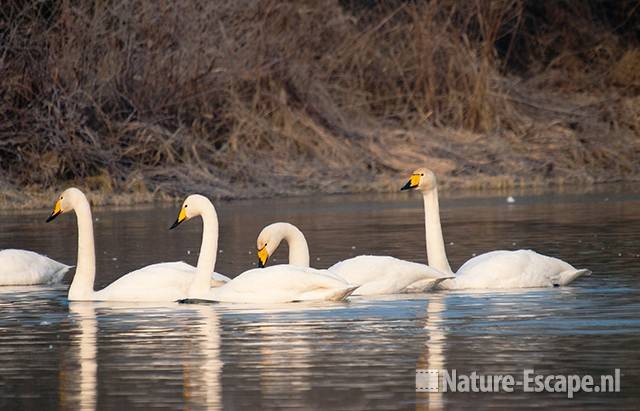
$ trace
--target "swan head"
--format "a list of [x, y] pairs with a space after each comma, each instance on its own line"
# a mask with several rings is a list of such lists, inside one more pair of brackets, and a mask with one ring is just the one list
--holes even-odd
[[265, 267], [269, 256], [273, 254], [285, 236], [286, 228], [293, 227], [290, 223], [277, 222], [264, 227], [257, 238], [258, 267], [262, 268]]
[[198, 194], [194, 194], [188, 196], [184, 201], [180, 209], [179, 214], [177, 218], [170, 228], [171, 229], [175, 228], [183, 222], [197, 216], [202, 215], [203, 212], [208, 209], [213, 209], [213, 205], [209, 199], [204, 196]]
[[403, 190], [417, 189], [424, 192], [431, 191], [437, 187], [437, 183], [435, 175], [432, 171], [426, 168], [418, 168], [412, 172], [409, 181], [400, 189]]
[[74, 210], [76, 205], [82, 203], [86, 203], [87, 201], [85, 196], [82, 191], [74, 187], [67, 189], [59, 196], [54, 205], [53, 211], [47, 219], [46, 222], [50, 222], [51, 221], [61, 214], [63, 214]]

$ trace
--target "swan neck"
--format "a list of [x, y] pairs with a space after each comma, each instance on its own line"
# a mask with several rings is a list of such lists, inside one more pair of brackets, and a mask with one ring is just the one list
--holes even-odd
[[301, 267], [310, 267], [310, 260], [308, 244], [302, 232], [298, 229], [290, 226], [284, 236], [284, 240], [287, 241], [289, 249], [289, 264]]
[[74, 207], [77, 220], [78, 234], [78, 253], [76, 271], [69, 290], [69, 300], [78, 300], [89, 299], [94, 292], [93, 288], [95, 279], [95, 249], [92, 214], [89, 203], [85, 198], [78, 205]]
[[213, 207], [205, 209], [201, 214], [203, 225], [202, 239], [196, 272], [192, 283], [189, 290], [189, 296], [192, 297], [200, 296], [208, 292], [210, 288], [211, 276], [214, 272], [217, 255], [218, 241], [218, 221], [215, 209]]
[[426, 246], [428, 262], [430, 266], [439, 270], [446, 274], [452, 273], [446, 254], [440, 219], [438, 195], [437, 188], [428, 191], [423, 194], [424, 201], [425, 217]]

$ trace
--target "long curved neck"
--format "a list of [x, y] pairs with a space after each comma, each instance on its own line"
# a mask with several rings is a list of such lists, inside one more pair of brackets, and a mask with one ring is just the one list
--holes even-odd
[[94, 292], [93, 288], [95, 279], [95, 251], [93, 227], [92, 215], [88, 201], [86, 199], [78, 205], [74, 207], [77, 219], [78, 233], [78, 254], [76, 271], [70, 287], [68, 296], [69, 300], [80, 300], [89, 299]]
[[287, 242], [289, 249], [289, 264], [301, 267], [310, 267], [310, 262], [309, 249], [305, 238], [302, 232], [294, 226], [288, 226], [282, 238]]
[[214, 207], [207, 207], [200, 213], [203, 221], [203, 229], [201, 246], [197, 266], [196, 273], [191, 284], [188, 291], [189, 297], [196, 297], [201, 296], [209, 292], [211, 280], [211, 276], [214, 271], [216, 262], [218, 243], [218, 219]]
[[439, 206], [437, 188], [433, 189], [423, 193], [425, 216], [426, 247], [427, 251], [428, 262], [430, 266], [448, 274], [452, 272], [447, 259], [442, 231], [441, 226], [439, 210]]

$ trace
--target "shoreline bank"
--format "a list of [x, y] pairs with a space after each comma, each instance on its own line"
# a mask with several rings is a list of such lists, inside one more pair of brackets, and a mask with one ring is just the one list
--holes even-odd
[[[191, 191], [187, 190], [182, 194], [172, 194], [160, 191], [155, 192], [145, 191], [131, 192], [89, 189], [79, 184], [70, 183], [59, 188], [45, 189], [26, 188], [21, 190], [14, 187], [3, 187], [0, 193], [0, 207], [4, 210], [33, 210], [50, 208], [58, 195], [66, 188], [76, 186], [84, 191], [93, 206], [129, 206], [154, 204], [172, 204], [182, 201], [187, 194], [199, 193], [216, 200], [228, 201], [262, 199], [280, 197], [288, 197], [292, 198], [319, 195], [389, 194], [397, 192], [394, 185], [401, 186], [402, 178], [392, 179], [388, 177], [364, 186], [350, 185], [340, 185], [339, 189], [321, 191], [313, 187], [295, 187], [269, 194], [259, 190], [252, 193], [249, 188], [240, 189], [234, 194], [219, 195], [214, 187], [199, 191], [195, 188]], [[640, 184], [640, 177], [607, 181], [568, 181], [564, 179], [519, 181], [515, 179], [490, 177], [461, 181], [457, 179], [442, 179], [440, 188], [443, 198], [485, 196], [489, 197], [535, 195], [554, 193], [581, 194], [608, 192], [607, 188], [613, 184], [620, 190]]]

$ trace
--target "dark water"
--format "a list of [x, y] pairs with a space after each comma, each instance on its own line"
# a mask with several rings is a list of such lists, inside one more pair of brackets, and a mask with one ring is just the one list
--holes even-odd
[[[496, 249], [532, 248], [594, 271], [567, 288], [472, 292], [459, 291], [378, 298], [354, 298], [344, 303], [287, 304], [275, 306], [81, 303], [66, 301], [67, 282], [57, 287], [0, 288], [0, 408], [5, 409], [176, 409], [257, 408], [322, 409], [566, 408], [638, 409], [640, 398], [640, 268], [640, 196], [635, 189], [621, 189], [615, 193], [523, 196], [512, 205], [499, 198], [446, 198], [441, 201], [443, 222], [450, 261], [454, 269], [474, 254]], [[307, 234], [314, 266], [325, 267], [338, 260], [363, 253], [384, 254], [425, 262], [422, 200], [416, 195], [370, 196], [339, 196], [216, 203], [221, 222], [221, 246], [216, 270], [232, 276], [255, 265], [255, 239], [262, 226], [282, 219], [296, 224]], [[166, 230], [177, 214], [178, 206], [94, 210], [98, 266], [97, 289], [129, 271], [150, 263], [183, 259], [195, 265], [202, 227], [195, 220], [171, 232]], [[621, 368], [621, 393], [577, 393], [572, 400], [562, 393], [462, 393], [415, 393], [415, 368], [456, 369], [458, 373], [507, 374], [521, 375], [524, 368], [534, 368], [537, 374], [611, 374], [615, 368]], [[66, 215], [44, 225], [48, 211], [0, 214], [0, 248], [29, 248], [70, 264], [75, 264], [76, 242], [75, 218]], [[286, 259], [286, 248], [274, 255], [276, 261]]]

